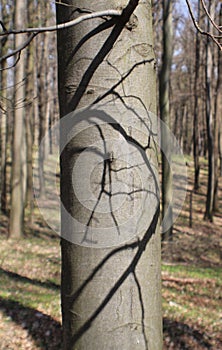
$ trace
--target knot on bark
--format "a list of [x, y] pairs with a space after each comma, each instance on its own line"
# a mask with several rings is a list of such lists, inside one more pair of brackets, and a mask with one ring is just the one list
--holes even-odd
[[126, 28], [131, 31], [137, 27], [138, 25], [138, 17], [134, 14], [133, 13], [130, 17], [129, 21], [126, 23]]

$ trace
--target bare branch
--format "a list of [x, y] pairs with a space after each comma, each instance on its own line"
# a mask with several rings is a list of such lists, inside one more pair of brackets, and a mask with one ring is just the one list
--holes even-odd
[[[39, 34], [39, 33], [55, 31], [74, 26], [86, 20], [87, 20], [100, 17], [111, 16], [120, 16], [122, 13], [122, 11], [116, 10], [107, 10], [96, 12], [90, 13], [90, 10], [87, 10], [88, 13], [68, 22], [67, 22], [57, 25], [46, 27], [27, 28], [18, 30], [19, 29], [6, 30], [2, 22], [0, 23], [4, 31], [0, 33], [0, 36], [7, 36], [11, 34], [15, 35], [20, 34], [31, 33], [31, 34], [27, 40], [20, 46], [14, 50], [0, 58], [0, 63], [5, 60], [19, 53], [28, 46], [35, 36]], [[79, 10], [81, 9], [76, 9]]]
[[208, 10], [204, 0], [201, 0], [202, 5], [207, 16], [214, 27], [221, 33], [222, 33], [222, 28], [219, 28], [221, 27], [217, 25], [210, 14]]
[[75, 10], [73, 11], [78, 11], [80, 13], [92, 13], [93, 11], [89, 9], [83, 8], [78, 8], [74, 5], [72, 4], [68, 4], [63, 2], [59, 0], [57, 1], [52, 2], [53, 4], [58, 5], [64, 6], [67, 7], [71, 7]]
[[32, 33], [24, 43], [14, 50], [5, 55], [1, 57], [0, 58], [0, 63], [5, 60], [17, 54], [18, 53], [19, 53], [29, 45], [30, 43], [38, 33]]
[[74, 7], [74, 5], [68, 4], [63, 2], [59, 0], [51, 3], [54, 3], [52, 4], [61, 5], [67, 7]]
[[[216, 44], [220, 50], [221, 52], [222, 50], [222, 45], [219, 41], [220, 38], [221, 40], [221, 36], [217, 36], [212, 33], [204, 31], [205, 30], [201, 29], [198, 23], [195, 18], [190, 1], [188, 0], [186, 0], [186, 1], [190, 15], [196, 29], [203, 35], [205, 35], [211, 38]], [[211, 18], [209, 13], [207, 10], [207, 15], [211, 22], [213, 21], [214, 22], [212, 18]], [[218, 30], [221, 32], [221, 30], [219, 29]], [[215, 25], [217, 26], [216, 23]], [[219, 28], [221, 27], [217, 27]]]
[[14, 63], [12, 65], [5, 68], [1, 68], [0, 71], [10, 70], [11, 69], [15, 67], [19, 61], [20, 60], [21, 52], [20, 50], [18, 53], [18, 56]]
[[7, 30], [3, 22], [1, 21], [0, 20], [0, 25], [1, 25], [4, 32], [8, 31]]
[[112, 17], [113, 16], [120, 16], [123, 12], [119, 10], [103, 10], [105, 11], [101, 11], [90, 13], [88, 13], [68, 22], [52, 26], [46, 27], [41, 27], [20, 29], [14, 29], [7, 31], [1, 32], [0, 35], [1, 36], [12, 34], [34, 33], [36, 34], [44, 32], [56, 31], [74, 26], [86, 20], [87, 20], [100, 17], [108, 16]]

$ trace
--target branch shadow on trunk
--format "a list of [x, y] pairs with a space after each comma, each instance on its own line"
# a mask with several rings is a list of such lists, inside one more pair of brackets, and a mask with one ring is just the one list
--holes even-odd
[[[62, 171], [61, 182], [61, 195], [62, 203], [69, 216], [63, 216], [62, 239], [62, 250], [73, 241], [70, 235], [74, 234], [70, 215], [81, 224], [85, 224], [85, 231], [81, 242], [83, 246], [88, 240], [88, 231], [96, 213], [102, 197], [106, 197], [109, 209], [109, 221], [116, 230], [115, 234], [120, 236], [121, 232], [119, 220], [113, 206], [112, 198], [123, 193], [130, 202], [130, 197], [136, 193], [145, 192], [146, 204], [149, 193], [154, 197], [154, 203], [150, 205], [149, 219], [147, 218], [146, 224], [133, 239], [127, 240], [116, 248], [109, 246], [109, 253], [104, 252], [103, 257], [94, 264], [89, 273], [84, 278], [83, 282], [77, 287], [63, 286], [62, 295], [65, 301], [63, 311], [68, 313], [67, 318], [73, 322], [77, 314], [74, 309], [74, 304], [82, 296], [96, 276], [108, 263], [120, 253], [126, 251], [132, 251], [130, 257], [112, 282], [97, 301], [88, 315], [71, 333], [69, 324], [67, 331], [71, 337], [67, 348], [73, 348], [81, 337], [91, 328], [93, 323], [101, 314], [104, 309], [127, 279], [132, 276], [134, 288], [136, 292], [139, 307], [138, 320], [141, 316], [139, 323], [141, 337], [145, 345], [144, 349], [148, 350], [147, 327], [145, 317], [146, 304], [142, 282], [137, 274], [139, 263], [144, 252], [148, 251], [148, 243], [156, 232], [159, 215], [159, 189], [156, 170], [153, 169], [150, 154], [157, 149], [154, 142], [150, 145], [151, 139], [157, 136], [153, 132], [152, 122], [142, 126], [147, 137], [138, 140], [115, 119], [101, 110], [94, 119], [90, 117], [86, 118], [85, 111], [76, 117], [88, 122], [88, 128], [94, 128], [94, 133], [103, 145], [102, 151], [86, 145], [86, 140], [93, 139], [88, 129], [83, 147], [80, 141], [83, 134], [74, 142], [61, 147], [61, 167]], [[129, 0], [121, 16], [113, 21], [114, 26], [94, 55], [89, 64], [82, 73], [80, 79], [76, 85], [71, 81], [67, 84], [61, 69], [60, 95], [61, 115], [65, 116], [69, 113], [76, 110], [85, 94], [96, 71], [104, 62], [117, 71], [109, 62], [107, 57], [118, 40], [123, 30], [131, 31], [130, 26], [126, 26], [139, 2], [135, 0]], [[114, 191], [113, 180], [114, 173], [120, 173], [124, 168], [124, 164], [118, 168], [113, 166], [113, 157], [106, 143], [107, 134], [103, 134], [103, 130], [100, 126], [101, 122], [106, 124], [108, 128], [112, 130], [110, 134], [118, 134], [130, 147], [139, 154], [138, 162], [136, 166], [141, 173], [145, 169], [150, 174], [140, 178], [142, 183], [145, 177], [147, 188], [139, 183], [140, 188], [133, 185], [132, 192], [128, 187], [126, 193], [121, 189]], [[88, 208], [78, 201], [78, 197], [71, 185], [73, 186], [73, 167], [77, 158], [85, 151], [90, 151], [94, 157], [101, 157], [101, 169], [98, 182], [99, 188], [92, 208]], [[135, 104], [143, 107], [147, 120], [149, 116], [148, 107], [143, 100], [132, 92], [127, 96], [123, 86], [124, 82], [139, 65], [155, 64], [152, 52], [140, 55], [140, 61], [133, 61], [130, 68], [128, 66], [127, 73], [120, 74], [116, 83], [106, 89], [104, 94], [90, 98], [93, 107], [93, 99], [95, 104], [107, 101], [107, 97], [111, 96], [112, 102], [116, 99], [122, 102], [122, 106], [133, 114], [136, 121], [143, 124], [143, 118], [129, 105], [125, 102], [125, 98], [135, 99]], [[99, 32], [110, 27], [112, 20], [101, 25], [81, 38], [66, 60], [66, 66], [72, 61], [75, 54], [86, 41]], [[140, 206], [139, 219], [144, 218], [144, 207]], [[149, 179], [153, 186], [153, 190], [149, 190]], [[81, 198], [87, 202], [85, 191]], [[117, 91], [120, 87], [123, 91], [123, 96]], [[83, 223], [83, 213], [87, 213], [86, 219]], [[136, 230], [139, 226], [139, 220], [135, 222]], [[145, 57], [152, 58], [141, 60], [141, 56]], [[67, 134], [62, 129], [62, 135]], [[87, 176], [91, 172], [87, 169]], [[88, 56], [83, 58], [88, 61]], [[62, 41], [62, 35], [58, 41]], [[62, 51], [58, 54], [62, 57]], [[143, 163], [140, 169], [139, 163]], [[91, 246], [95, 243], [91, 241]], [[124, 174], [121, 179], [123, 182]]]
[[81, 294], [85, 288], [90, 282], [98, 272], [113, 256], [122, 251], [131, 249], [133, 250], [137, 250], [132, 261], [116, 282], [112, 287], [98, 307], [83, 325], [76, 332], [73, 336], [72, 341], [72, 345], [73, 347], [78, 340], [91, 326], [94, 320], [95, 320], [105, 307], [130, 274], [133, 274], [135, 281], [137, 285], [139, 297], [141, 305], [142, 315], [142, 322], [143, 332], [145, 340], [147, 346], [147, 341], [146, 336], [144, 330], [145, 325], [143, 320], [144, 318], [144, 310], [141, 292], [138, 279], [136, 277], [135, 270], [138, 263], [142, 255], [145, 250], [148, 243], [152, 236], [155, 232], [159, 216], [159, 207], [158, 207], [149, 228], [141, 240], [117, 248], [111, 251], [101, 262], [94, 270], [87, 279], [81, 286], [74, 294], [70, 296], [70, 309], [72, 309], [72, 305], [77, 299]]

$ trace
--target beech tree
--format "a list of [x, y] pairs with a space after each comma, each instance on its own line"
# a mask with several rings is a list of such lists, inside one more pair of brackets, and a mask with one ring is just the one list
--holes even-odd
[[[214, 141], [214, 132], [213, 109], [212, 83], [213, 65], [213, 56], [211, 42], [210, 37], [207, 37], [206, 46], [206, 63], [205, 68], [206, 90], [206, 122], [207, 128], [208, 150], [208, 181], [207, 194], [205, 214], [204, 217], [206, 220], [213, 221], [213, 204], [214, 200], [215, 178], [215, 164]], [[208, 10], [210, 13], [213, 9], [211, 2], [209, 2]], [[207, 26], [207, 30], [210, 31], [210, 21], [208, 18]]]
[[[219, 168], [219, 156], [220, 144], [219, 146], [220, 138], [220, 134], [221, 112], [221, 102], [222, 80], [222, 72], [221, 68], [222, 62], [222, 57], [221, 53], [218, 49], [215, 55], [214, 53], [215, 62], [214, 63], [216, 74], [215, 73], [216, 79], [215, 93], [214, 102], [214, 144], [215, 162], [214, 167], [215, 165], [215, 171], [214, 169], [215, 175], [214, 192], [213, 207], [213, 211], [214, 213], [218, 211], [219, 209], [219, 188], [218, 190], [219, 184], [219, 175], [220, 177]], [[218, 13], [219, 20], [218, 21], [218, 22], [221, 27], [222, 21], [222, 5], [220, 2], [220, 7]]]
[[163, 221], [162, 225], [163, 235], [163, 240], [167, 240], [172, 239], [173, 223], [172, 193], [172, 183], [171, 160], [172, 147], [170, 138], [164, 126], [170, 127], [170, 75], [172, 62], [173, 46], [173, 34], [172, 11], [172, 0], [162, 0], [163, 12], [163, 47], [162, 64], [159, 79], [159, 93], [160, 115], [161, 118], [164, 123], [161, 124], [161, 134], [162, 156], [162, 211]]
[[[6, 171], [7, 149], [7, 92], [7, 79], [6, 62], [2, 61], [0, 65], [0, 115], [1, 119], [0, 123], [1, 137], [0, 145], [1, 149], [1, 172], [0, 176], [1, 180], [0, 190], [1, 192], [1, 198], [0, 202], [1, 206], [1, 212], [6, 214]], [[6, 6], [5, 1], [0, 1], [0, 12], [1, 18], [5, 18], [5, 24], [7, 27], [9, 19], [6, 12]], [[1, 38], [0, 47], [0, 56], [4, 56], [8, 49], [8, 38]]]
[[[198, 112], [199, 106], [198, 102], [200, 97], [198, 93], [198, 86], [200, 70], [199, 68], [200, 64], [200, 34], [197, 30], [196, 32], [195, 53], [195, 71], [194, 92], [194, 107], [193, 128], [193, 147], [194, 169], [194, 189], [196, 192], [199, 188], [199, 173], [200, 171], [199, 156], [199, 114]], [[200, 23], [200, 1], [198, 1], [198, 20]]]
[[[10, 213], [9, 236], [12, 238], [19, 238], [23, 233], [24, 210], [26, 191], [26, 144], [24, 116], [25, 87], [25, 51], [21, 52], [20, 61], [15, 70], [15, 85], [16, 87], [14, 97], [14, 124], [13, 137], [12, 160], [12, 170], [11, 193], [11, 209]], [[22, 28], [25, 22], [26, 6], [26, 1], [21, 0], [17, 0], [15, 6], [15, 24], [17, 28]], [[23, 36], [18, 34], [15, 38], [15, 47], [20, 46], [23, 42]]]
[[[152, 21], [151, 1], [117, 0], [98, 2], [99, 1], [67, 0], [64, 5], [57, 3], [57, 25], [75, 19], [80, 13], [106, 10], [107, 8], [121, 10], [121, 15], [111, 17], [105, 16], [80, 23], [77, 27], [71, 27], [58, 31], [58, 79], [61, 122], [72, 117], [66, 115], [74, 111], [73, 120], [80, 120], [85, 126], [71, 141], [68, 127], [67, 134], [63, 123], [61, 129], [62, 140], [61, 151], [61, 198], [63, 207], [61, 228], [62, 236], [62, 314], [64, 334], [64, 349], [141, 349], [158, 350], [162, 348], [162, 332], [160, 282], [160, 237], [158, 230], [159, 205], [157, 181], [157, 159], [157, 153], [154, 141], [154, 121], [147, 124], [145, 120], [150, 120], [150, 112], [156, 114], [156, 84]], [[127, 143], [129, 149], [139, 148], [137, 163], [132, 164], [134, 150], [129, 154], [128, 165], [118, 158], [118, 148], [114, 145], [119, 139]], [[104, 106], [111, 105], [111, 109], [118, 105], [119, 113], [107, 115], [102, 108], [96, 116], [92, 106], [100, 101]], [[96, 250], [96, 241], [88, 237], [89, 232], [93, 236], [94, 229], [101, 230], [101, 235], [104, 239], [102, 246]], [[87, 179], [90, 173], [90, 185], [94, 188], [95, 206], [89, 209], [92, 198], [87, 197]], [[127, 242], [121, 242], [122, 226], [118, 222], [125, 223], [126, 232], [135, 232]], [[147, 205], [137, 208], [139, 197], [144, 193], [151, 197]], [[130, 220], [131, 213], [139, 208], [139, 220], [133, 226]], [[107, 243], [113, 241], [109, 234], [115, 234], [120, 243], [115, 247]], [[121, 201], [119, 196], [123, 196], [125, 204], [119, 209], [114, 209], [114, 203]], [[141, 170], [140, 174], [149, 173], [144, 179], [142, 188], [136, 172]], [[99, 157], [100, 161], [98, 166], [91, 170], [90, 165], [95, 157]], [[140, 124], [144, 126], [146, 132], [141, 133], [136, 131]], [[85, 225], [85, 230], [78, 232], [79, 224]], [[146, 118], [136, 112], [141, 109], [145, 112]], [[118, 192], [113, 184], [114, 178], [119, 185]], [[77, 245], [75, 241], [79, 234], [83, 237]], [[111, 209], [107, 212], [102, 211], [106, 205]], [[150, 190], [150, 184], [154, 183], [154, 191]], [[77, 227], [72, 222], [73, 218], [78, 223]], [[79, 112], [77, 108], [85, 108]]]

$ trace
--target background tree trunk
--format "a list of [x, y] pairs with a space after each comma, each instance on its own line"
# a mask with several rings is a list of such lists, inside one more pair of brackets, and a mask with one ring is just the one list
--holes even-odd
[[[222, 58], [221, 53], [218, 49], [215, 54], [216, 58], [216, 64], [215, 71], [217, 72], [216, 77], [215, 95], [214, 102], [215, 100], [214, 113], [214, 146], [215, 162], [214, 166], [215, 166], [214, 172], [215, 172], [214, 192], [213, 207], [213, 211], [214, 213], [218, 211], [219, 211], [218, 185], [219, 179], [219, 135], [220, 123], [222, 108], [221, 98], [222, 94], [222, 76], [221, 78], [222, 71], [221, 67], [222, 63]], [[219, 21], [218, 20], [219, 25], [222, 25], [222, 4], [220, 4]]]
[[[8, 139], [7, 135], [8, 111], [7, 88], [7, 83], [8, 71], [6, 70], [7, 64], [6, 60], [1, 63], [0, 80], [0, 94], [1, 98], [0, 103], [0, 114], [1, 122], [0, 120], [1, 134], [1, 145], [0, 143], [1, 149], [1, 185], [0, 189], [1, 195], [1, 212], [6, 214], [7, 210], [7, 177], [6, 179], [7, 173], [6, 169], [7, 167], [7, 139]], [[6, 10], [6, 2], [3, 0], [0, 3], [1, 8], [0, 9], [1, 14], [1, 18], [4, 19], [4, 26], [8, 29], [9, 21], [9, 17]], [[3, 56], [7, 53], [9, 47], [8, 42], [8, 38], [2, 37], [0, 44], [0, 55]]]
[[[199, 174], [200, 170], [199, 159], [199, 103], [198, 105], [199, 97], [198, 89], [199, 87], [199, 78], [200, 56], [200, 34], [197, 30], [196, 33], [196, 43], [195, 64], [195, 71], [194, 92], [194, 108], [193, 129], [193, 146], [194, 168], [194, 189], [196, 192], [199, 188]], [[200, 1], [198, 1], [198, 23], [200, 19]]]
[[[28, 209], [29, 213], [28, 213], [30, 220], [32, 216], [33, 198], [33, 153], [34, 131], [34, 90], [35, 92], [34, 84], [35, 86], [34, 77], [34, 54], [33, 56], [34, 48], [32, 42], [27, 49], [26, 66], [26, 115], [25, 124], [26, 130], [27, 152], [27, 184], [26, 201], [26, 205]], [[28, 0], [27, 9], [28, 22], [29, 26], [33, 25], [34, 19], [35, 8], [32, 0]]]
[[168, 134], [165, 129], [165, 125], [170, 128], [170, 110], [169, 91], [170, 75], [172, 60], [172, 36], [173, 32], [172, 21], [172, 0], [162, 0], [163, 8], [163, 48], [162, 63], [159, 80], [159, 93], [160, 115], [161, 118], [164, 123], [161, 128], [162, 169], [162, 215], [163, 219], [162, 228], [163, 233], [162, 240], [172, 240], [173, 224], [172, 192], [172, 183], [171, 160], [171, 150], [172, 146]]
[[[125, 349], [123, 350], [140, 349], [158, 350], [162, 348], [160, 280], [160, 238], [156, 231], [159, 210], [157, 208], [151, 221], [149, 223], [149, 213], [156, 204], [155, 198], [144, 210], [144, 219], [147, 224], [147, 230], [137, 232], [137, 238], [116, 248], [100, 248], [86, 247], [72, 243], [64, 238], [74, 235], [72, 224], [67, 224], [67, 215], [62, 211], [62, 308], [64, 335], [64, 349]], [[88, 106], [103, 96], [104, 103], [118, 98], [122, 106], [123, 115], [129, 102], [156, 113], [156, 98], [153, 45], [151, 1], [143, 1], [138, 6], [138, 1], [90, 1], [66, 1], [73, 7], [67, 7], [57, 4], [57, 23], [64, 22], [79, 14], [77, 9], [103, 10], [109, 8], [123, 8], [128, 4], [123, 16], [109, 21], [98, 19], [82, 23], [77, 27], [58, 32], [58, 60], [60, 113], [62, 118], [77, 107]], [[84, 224], [88, 222], [90, 213], [79, 202], [72, 186], [80, 187], [84, 193], [84, 180], [88, 172], [87, 165], [90, 161], [90, 153], [82, 165], [85, 170], [73, 179], [73, 167], [81, 153], [76, 154], [69, 144], [61, 154], [61, 196], [63, 204], [75, 219]], [[107, 124], [100, 131], [98, 135], [99, 126], [86, 131], [74, 141], [75, 149], [84, 149], [103, 134], [104, 147], [108, 147], [106, 137], [114, 137], [119, 133]], [[114, 224], [117, 215], [121, 221], [128, 211], [119, 211], [106, 214], [94, 213], [92, 227]], [[110, 189], [107, 182], [100, 181], [102, 173], [100, 172], [91, 180], [100, 184], [100, 193], [105, 195], [104, 188]], [[149, 154], [152, 163], [157, 165], [157, 154], [150, 149]], [[106, 179], [112, 176], [110, 161], [104, 160], [108, 170]], [[122, 185], [127, 181], [120, 175]], [[133, 199], [129, 211], [136, 204]], [[118, 159], [111, 164], [115, 169]], [[135, 115], [135, 123], [139, 121]], [[149, 135], [147, 130], [146, 141]], [[135, 192], [136, 182], [133, 188]]]
[[[206, 46], [206, 63], [205, 67], [206, 73], [206, 116], [207, 134], [208, 146], [208, 184], [206, 205], [205, 214], [204, 216], [205, 220], [213, 221], [213, 209], [215, 178], [215, 172], [214, 141], [214, 127], [213, 118], [212, 97], [213, 99], [212, 92], [212, 73], [213, 63], [212, 54], [211, 41], [209, 37], [207, 37]], [[211, 2], [209, 2], [208, 10], [211, 14]], [[208, 18], [208, 26], [207, 30], [210, 31], [210, 22]]]
[[[48, 93], [48, 85], [47, 76], [49, 67], [48, 66], [48, 59], [49, 33], [45, 32], [41, 37], [37, 38], [40, 45], [37, 48], [36, 54], [38, 61], [37, 81], [38, 103], [39, 130], [39, 138], [38, 142], [40, 145], [46, 133], [47, 127], [47, 115]], [[42, 143], [42, 147], [39, 148], [39, 196], [43, 198], [45, 194], [45, 186], [44, 167], [45, 153], [46, 149], [45, 144]], [[42, 18], [42, 11], [47, 15], [43, 17], [44, 19], [40, 22], [42, 26], [47, 26], [49, 23], [49, 3], [44, 1], [40, 1], [38, 5], [39, 18]]]
[[[14, 111], [13, 149], [12, 154], [12, 172], [11, 195], [11, 205], [9, 229], [9, 237], [14, 238], [20, 237], [23, 233], [24, 205], [25, 201], [26, 169], [26, 157], [25, 134], [24, 113], [25, 91], [25, 53], [24, 50], [21, 54], [19, 62], [16, 66], [15, 73], [15, 80]], [[20, 28], [24, 27], [26, 10], [26, 1], [21, 0], [17, 0], [15, 6], [15, 27]], [[24, 39], [23, 35], [16, 35], [15, 40], [15, 46], [18, 47], [22, 44]]]

